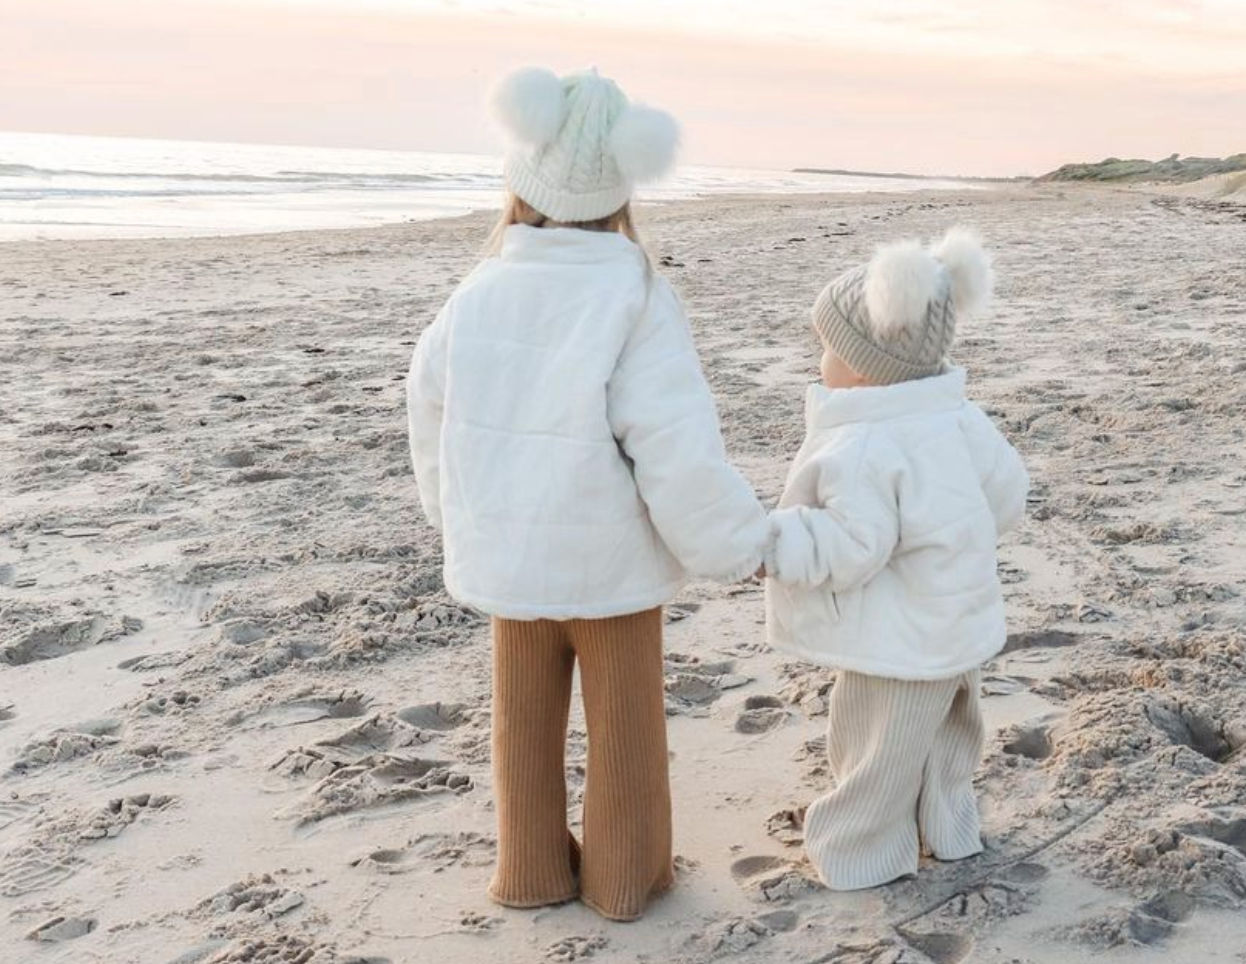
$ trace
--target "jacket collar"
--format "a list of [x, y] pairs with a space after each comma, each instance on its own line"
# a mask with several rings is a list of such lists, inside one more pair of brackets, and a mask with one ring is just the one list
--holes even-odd
[[526, 225], [512, 225], [505, 228], [500, 255], [504, 261], [556, 263], [595, 263], [620, 260], [641, 260], [642, 256], [638, 246], [621, 233], [593, 231], [574, 228], [538, 228]]
[[806, 398], [806, 424], [809, 431], [858, 422], [878, 422], [909, 416], [956, 409], [964, 403], [966, 379], [964, 369], [951, 367], [945, 374], [884, 386], [841, 389], [829, 389], [820, 383], [809, 385]]

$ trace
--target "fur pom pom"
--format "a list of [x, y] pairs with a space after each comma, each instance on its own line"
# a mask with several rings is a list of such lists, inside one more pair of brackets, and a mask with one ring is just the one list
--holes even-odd
[[680, 133], [678, 124], [669, 113], [649, 107], [634, 105], [627, 108], [617, 119], [609, 135], [609, 149], [623, 178], [633, 182], [647, 182], [659, 179], [672, 169], [679, 144]]
[[876, 336], [886, 339], [894, 338], [906, 329], [922, 324], [931, 301], [939, 291], [939, 263], [915, 241], [904, 241], [879, 248], [867, 268], [864, 285], [866, 307]]
[[491, 94], [492, 114], [511, 140], [534, 147], [539, 147], [550, 142], [558, 135], [567, 114], [567, 101], [561, 81], [553, 72], [540, 68], [523, 68], [502, 79]]
[[944, 264], [951, 279], [951, 293], [955, 309], [958, 314], [971, 314], [980, 310], [986, 305], [991, 296], [994, 278], [990, 255], [984, 250], [976, 233], [962, 225], [950, 229], [941, 240], [931, 247], [931, 253]]

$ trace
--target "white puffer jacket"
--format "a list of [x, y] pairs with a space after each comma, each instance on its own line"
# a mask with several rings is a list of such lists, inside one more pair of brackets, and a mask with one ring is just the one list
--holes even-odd
[[939, 376], [882, 387], [829, 390], [818, 383], [809, 387], [806, 403], [807, 436], [793, 463], [779, 508], [771, 514], [771, 539], [767, 554], [767, 625], [770, 642], [777, 648], [816, 663], [877, 676], [909, 680], [949, 678], [980, 665], [1000, 650], [1005, 640], [1004, 606], [997, 570], [997, 539], [1023, 517], [1030, 480], [1019, 456], [979, 408], [965, 399], [965, 372], [956, 368]]
[[419, 492], [429, 521], [444, 533], [446, 587], [454, 597], [489, 614], [514, 619], [600, 618], [640, 611], [667, 602], [690, 575], [734, 582], [759, 568], [767, 530], [766, 516], [747, 482], [726, 460], [714, 402], [702, 374], [681, 304], [667, 282], [651, 275], [639, 247], [618, 233], [511, 226], [505, 233], [500, 256], [489, 258], [461, 284], [416, 346], [408, 383], [410, 442]]

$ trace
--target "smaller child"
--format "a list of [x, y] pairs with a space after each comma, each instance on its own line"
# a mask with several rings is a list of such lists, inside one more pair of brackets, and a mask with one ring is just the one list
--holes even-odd
[[806, 851], [827, 887], [840, 890], [866, 889], [917, 871], [922, 850], [944, 861], [964, 858], [982, 851], [973, 777], [981, 755], [984, 730], [979, 708], [980, 666], [1003, 648], [1005, 616], [996, 558], [997, 539], [1021, 521], [1030, 482], [1020, 458], [980, 408], [965, 399], [966, 373], [946, 361], [958, 318], [981, 308], [991, 294], [991, 262], [971, 233], [956, 227], [930, 250], [910, 241], [881, 248], [870, 263], [843, 274], [822, 291], [813, 309], [813, 325], [822, 342], [821, 383], [809, 386], [806, 402], [807, 437], [795, 458], [779, 508], [771, 515], [771, 536], [766, 558], [768, 637], [776, 648], [839, 671], [829, 701], [827, 752], [836, 787], [809, 805], [804, 821]]

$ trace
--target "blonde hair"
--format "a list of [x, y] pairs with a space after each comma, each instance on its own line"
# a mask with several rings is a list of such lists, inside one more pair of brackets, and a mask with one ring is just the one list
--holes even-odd
[[540, 212], [514, 193], [508, 193], [500, 218], [490, 235], [486, 247], [486, 255], [495, 255], [500, 251], [504, 234], [508, 227], [521, 224], [536, 227], [543, 227], [553, 225], [591, 231], [622, 234], [645, 251], [634, 223], [629, 202], [605, 217], [591, 221], [571, 222], [555, 222]]

